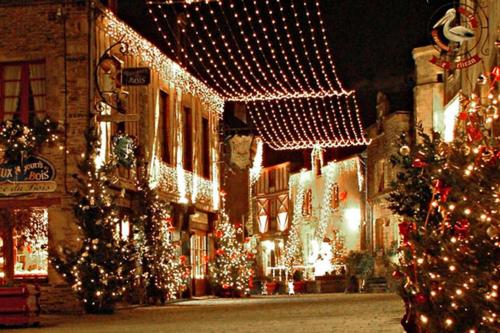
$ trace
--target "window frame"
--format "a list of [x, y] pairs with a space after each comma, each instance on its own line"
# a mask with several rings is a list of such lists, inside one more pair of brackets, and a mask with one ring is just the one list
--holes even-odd
[[[0, 121], [4, 121], [6, 116], [5, 105], [5, 99], [14, 97], [16, 96], [5, 96], [5, 83], [8, 82], [19, 81], [20, 83], [18, 99], [19, 98], [18, 110], [12, 113], [7, 113], [12, 115], [12, 119], [16, 119], [16, 114], [20, 114], [17, 117], [23, 124], [28, 125], [32, 122], [32, 120], [40, 114], [46, 114], [46, 98], [47, 94], [46, 87], [47, 76], [46, 75], [46, 64], [45, 60], [26, 60], [28, 61], [4, 62], [0, 62]], [[4, 69], [9, 66], [21, 66], [21, 71], [19, 80], [4, 80]], [[29, 66], [39, 64], [44, 65], [43, 72], [43, 77], [30, 79]], [[37, 97], [44, 97], [45, 107], [43, 110], [30, 110], [30, 98], [34, 98]], [[42, 94], [32, 94], [30, 84], [34, 81], [43, 81], [44, 93]]]

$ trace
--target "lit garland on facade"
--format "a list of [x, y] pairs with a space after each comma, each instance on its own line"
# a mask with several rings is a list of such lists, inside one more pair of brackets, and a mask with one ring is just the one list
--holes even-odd
[[259, 139], [261, 138], [256, 138], [257, 146], [255, 155], [253, 161], [252, 166], [249, 171], [250, 182], [249, 186], [252, 187], [257, 181], [260, 177], [262, 171], [263, 151], [263, 144], [262, 140]]
[[183, 91], [200, 97], [207, 110], [214, 112], [220, 116], [222, 116], [224, 101], [217, 92], [207, 86], [161, 52], [158, 48], [141, 36], [134, 30], [119, 20], [108, 10], [104, 10], [103, 20], [105, 20], [103, 26], [107, 35], [116, 40], [122, 39], [129, 46], [129, 53], [137, 55], [146, 63], [158, 72], [161, 78], [166, 81], [171, 82]]
[[304, 200], [306, 184], [311, 181], [311, 172], [307, 172], [306, 170], [302, 170], [300, 174], [292, 175], [289, 181], [290, 198], [292, 195], [292, 189], [296, 187], [295, 198], [293, 208], [293, 219], [289, 230], [289, 234], [285, 244], [284, 253], [285, 251], [285, 262], [289, 270], [292, 271], [293, 265], [302, 259], [302, 253], [300, 253], [301, 244], [300, 235], [300, 226], [303, 220], [302, 209]]
[[[319, 2], [292, 2], [285, 5], [278, 1], [254, 1], [233, 3], [220, 1], [198, 2], [185, 2], [182, 11], [186, 18], [186, 22], [179, 21], [179, 32], [170, 22], [180, 14], [170, 2], [160, 3], [148, 2], [150, 14], [158, 30], [170, 49], [181, 51], [171, 53], [176, 59], [217, 91], [224, 100], [245, 103], [252, 119], [265, 143], [278, 150], [311, 148], [315, 145], [322, 147], [338, 147], [367, 144], [354, 91], [344, 89], [336, 73], [332, 55], [328, 45]], [[287, 17], [285, 8], [292, 8], [293, 17]], [[298, 13], [306, 13], [306, 21], [300, 19]], [[182, 43], [176, 36], [182, 32]]]
[[[173, 194], [179, 197], [179, 202], [184, 199], [191, 198], [193, 202], [199, 202], [209, 204], [215, 209], [217, 209], [213, 198], [214, 188], [218, 187], [211, 181], [187, 171], [182, 168], [174, 168], [158, 161], [158, 189], [163, 192]], [[196, 185], [196, 189], [193, 191], [193, 185]], [[194, 192], [196, 196], [192, 196]]]

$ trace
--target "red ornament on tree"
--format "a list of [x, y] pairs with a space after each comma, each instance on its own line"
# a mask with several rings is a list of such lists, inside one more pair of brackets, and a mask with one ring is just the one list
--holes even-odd
[[427, 166], [429, 164], [417, 158], [417, 159], [414, 160], [412, 164], [412, 167], [417, 168], [423, 168]]
[[180, 262], [184, 264], [185, 263], [187, 258], [186, 257], [185, 255], [181, 255], [179, 258]]
[[217, 255], [223, 255], [224, 254], [224, 250], [222, 249], [217, 249], [216, 252]]
[[422, 305], [426, 303], [427, 302], [427, 298], [426, 297], [423, 293], [420, 292], [415, 295], [415, 302], [420, 305]]
[[229, 289], [230, 286], [228, 284], [224, 284], [222, 285], [223, 289]]
[[223, 231], [221, 230], [217, 230], [216, 232], [216, 236], [217, 238], [221, 238], [223, 235]]
[[339, 199], [340, 201], [344, 201], [347, 197], [347, 192], [345, 191], [343, 191], [339, 193]]
[[412, 231], [413, 227], [412, 223], [407, 221], [404, 221], [398, 224], [399, 232], [403, 239], [403, 243], [406, 244], [408, 243], [409, 239], [410, 232]]

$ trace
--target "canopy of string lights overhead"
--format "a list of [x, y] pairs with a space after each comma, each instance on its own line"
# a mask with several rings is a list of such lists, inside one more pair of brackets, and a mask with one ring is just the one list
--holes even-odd
[[319, 147], [338, 147], [368, 144], [364, 134], [354, 91], [345, 89], [336, 73], [331, 50], [327, 38], [319, 0], [169, 0], [163, 1], [146, 1], [150, 15], [167, 46], [171, 57], [183, 67], [217, 92], [224, 100], [245, 103], [254, 124], [263, 140], [272, 148], [277, 150]]

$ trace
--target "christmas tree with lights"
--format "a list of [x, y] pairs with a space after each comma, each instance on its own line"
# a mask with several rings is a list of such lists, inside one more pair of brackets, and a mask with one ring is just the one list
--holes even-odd
[[186, 287], [189, 270], [185, 264], [185, 257], [179, 255], [178, 246], [172, 239], [172, 234], [174, 230], [168, 208], [165, 202], [160, 199], [156, 190], [150, 187], [149, 183], [144, 179], [138, 186], [139, 201], [137, 219], [136, 225], [139, 231], [139, 239], [141, 239], [140, 254], [142, 266], [142, 279], [145, 285], [147, 301], [154, 303], [159, 300], [163, 303], [165, 300], [177, 298]]
[[427, 135], [420, 129], [418, 143], [410, 146], [407, 138], [403, 136], [399, 154], [392, 157], [393, 164], [401, 169], [392, 185], [394, 191], [390, 196], [390, 208], [404, 220], [399, 225], [402, 242], [400, 246], [400, 265], [392, 276], [401, 279], [400, 293], [406, 305], [406, 313], [402, 323], [407, 332], [498, 332], [500, 327], [498, 293], [500, 274], [498, 260], [500, 256], [499, 233], [500, 153], [495, 128], [498, 118], [497, 99], [492, 93], [483, 100], [476, 96], [461, 99], [461, 111], [458, 115], [454, 142], [444, 142], [438, 134]]
[[88, 128], [85, 134], [87, 141], [87, 149], [82, 162], [79, 164], [80, 174], [74, 176], [77, 181], [78, 188], [74, 195], [76, 202], [74, 208], [78, 228], [80, 233], [78, 249], [66, 248], [58, 253], [51, 253], [52, 261], [55, 267], [72, 287], [78, 297], [83, 303], [85, 310], [90, 313], [108, 313], [113, 311], [115, 302], [119, 300], [128, 287], [129, 277], [133, 272], [135, 265], [135, 253], [133, 245], [129, 240], [121, 238], [119, 231], [120, 218], [118, 209], [115, 203], [115, 197], [110, 187], [115, 179], [114, 172], [116, 165], [113, 159], [99, 167], [95, 164], [100, 147], [98, 126]]
[[215, 234], [216, 238], [215, 245], [216, 249], [214, 262], [209, 265], [212, 284], [215, 288], [216, 292], [224, 296], [229, 295], [234, 296], [244, 294], [249, 294], [250, 290], [249, 282], [253, 274], [252, 265], [253, 255], [245, 250], [243, 244], [238, 238], [241, 238], [243, 231], [240, 225], [236, 226], [229, 221], [229, 218], [224, 209], [225, 198], [222, 196], [222, 212], [221, 221], [217, 226]]

